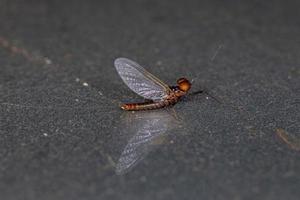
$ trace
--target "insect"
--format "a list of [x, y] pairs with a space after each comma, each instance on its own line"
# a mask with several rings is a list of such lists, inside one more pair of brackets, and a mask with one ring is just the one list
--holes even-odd
[[115, 66], [118, 73], [127, 86], [133, 91], [147, 100], [145, 102], [137, 103], [130, 103], [121, 105], [121, 108], [124, 110], [132, 111], [157, 109], [176, 104], [182, 96], [186, 95], [191, 87], [190, 81], [185, 78], [181, 78], [177, 80], [177, 86], [169, 86], [156, 77], [152, 74], [147, 71], [137, 63], [133, 61], [126, 58], [117, 58], [114, 63]]

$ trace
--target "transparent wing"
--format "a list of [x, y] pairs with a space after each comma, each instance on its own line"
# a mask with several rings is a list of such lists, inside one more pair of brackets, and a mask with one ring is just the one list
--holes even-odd
[[115, 66], [120, 76], [127, 86], [136, 93], [141, 96], [147, 99], [158, 100], [160, 100], [164, 98], [169, 94], [170, 90], [169, 86], [164, 83], [157, 78], [155, 76], [148, 72], [138, 64], [137, 63], [126, 58], [117, 58], [114, 63]]

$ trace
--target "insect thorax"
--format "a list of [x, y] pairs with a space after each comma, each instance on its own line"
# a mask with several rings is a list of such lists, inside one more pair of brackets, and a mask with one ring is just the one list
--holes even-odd
[[173, 94], [170, 95], [170, 98], [172, 98], [176, 97], [177, 98], [182, 96], [186, 94], [183, 90], [182, 92], [178, 86], [170, 86], [170, 90], [171, 89]]
[[169, 86], [172, 91], [175, 92], [179, 90], [179, 87], [177, 86]]

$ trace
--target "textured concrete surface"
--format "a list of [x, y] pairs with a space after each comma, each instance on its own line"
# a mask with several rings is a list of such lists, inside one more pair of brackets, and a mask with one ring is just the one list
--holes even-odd
[[[144, 1], [48, 1], [32, 0], [28, 1], [0, 0], [0, 200], [6, 200], [125, 199], [131, 200], [150, 199], [234, 199], [295, 200], [300, 198], [300, 137], [299, 133], [300, 73], [300, 26], [299, 1]], [[114, 59], [121, 56], [133, 59], [169, 84], [174, 84], [177, 78], [185, 76], [193, 80], [193, 90], [205, 88], [222, 103], [204, 95], [189, 96], [171, 109], [137, 113], [126, 113], [117, 108], [120, 102], [142, 100], [125, 86], [117, 74], [113, 66]]]

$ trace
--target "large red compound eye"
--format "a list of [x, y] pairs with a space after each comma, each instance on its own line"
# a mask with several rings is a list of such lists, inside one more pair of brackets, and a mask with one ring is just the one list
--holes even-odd
[[181, 78], [177, 80], [177, 83], [180, 90], [186, 92], [191, 88], [191, 83], [185, 78]]

